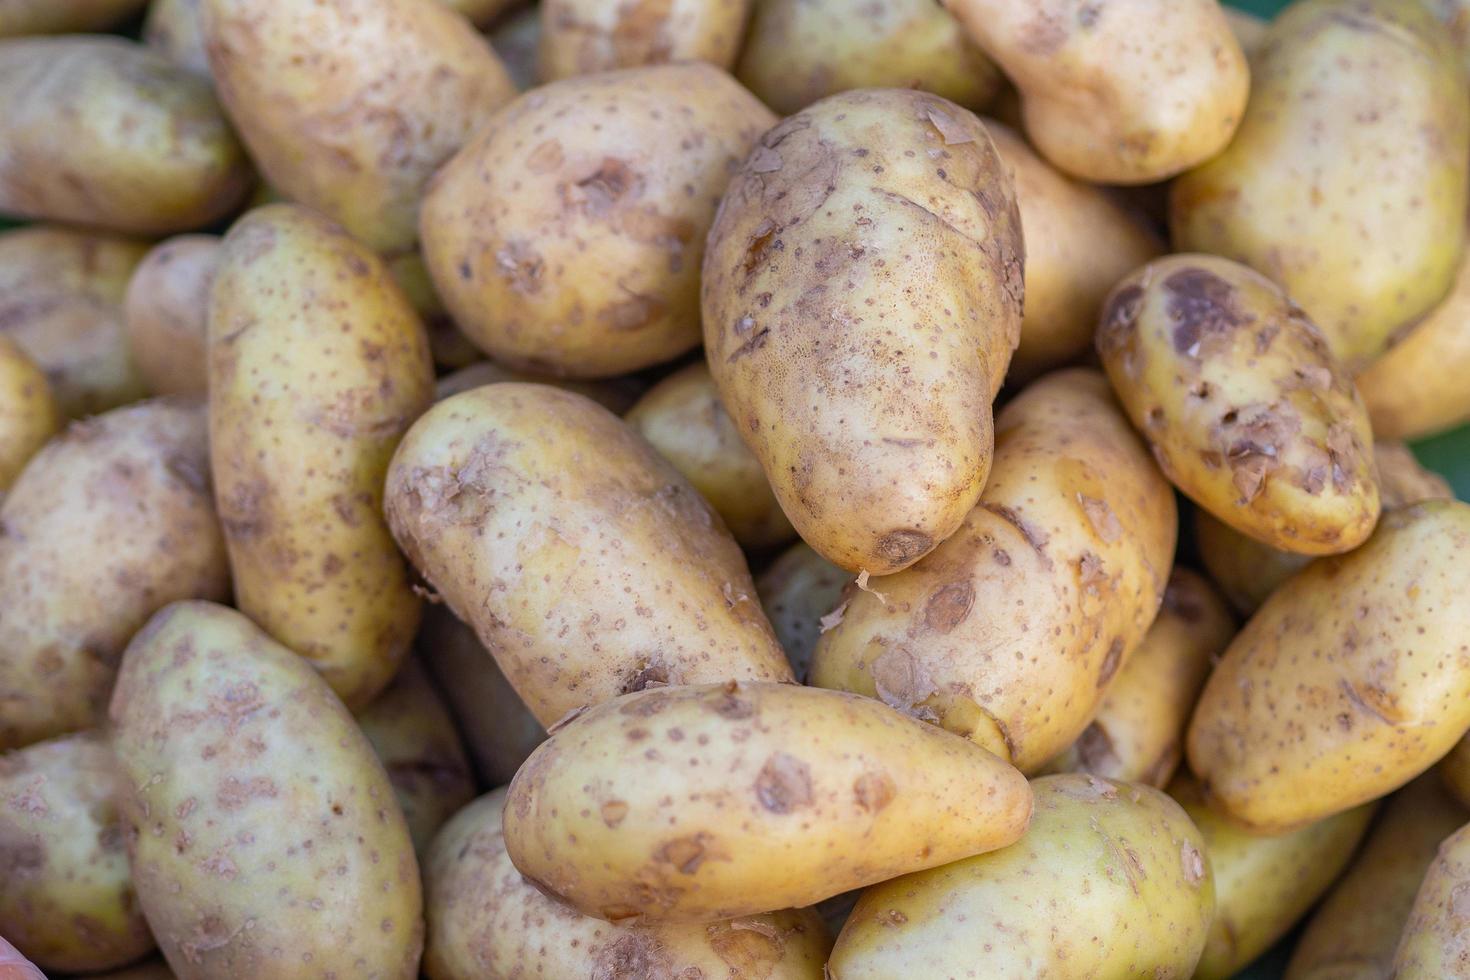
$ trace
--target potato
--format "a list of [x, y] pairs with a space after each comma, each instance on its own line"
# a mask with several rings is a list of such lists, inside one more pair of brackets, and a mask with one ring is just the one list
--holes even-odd
[[785, 544], [797, 536], [774, 495], [758, 460], [741, 440], [740, 433], [722, 405], [708, 366], [700, 361], [665, 378], [641, 397], [624, 419], [676, 468], [719, 514], [739, 544], [748, 549], [763, 549]]
[[733, 680], [792, 681], [791, 670], [758, 604], [742, 553], [708, 505], [669, 464], [622, 422], [584, 397], [542, 385], [505, 383], [483, 386], [441, 402], [412, 427], [394, 458], [387, 478], [386, 515], [394, 536], [416, 566], [455, 614], [471, 625], [538, 720], [548, 726], [577, 709], [655, 684], [686, 684]]
[[622, 414], [634, 405], [640, 396], [642, 385], [637, 379], [629, 377], [582, 381], [557, 378], [514, 370], [488, 360], [480, 361], [441, 377], [436, 383], [435, 400], [442, 401], [460, 393], [490, 384], [505, 382], [517, 382], [549, 385], [570, 392], [585, 396], [615, 414]]
[[1250, 12], [1222, 5], [1222, 10], [1233, 34], [1248, 60], [1254, 59], [1264, 47], [1269, 29], [1269, 21]]
[[799, 541], [779, 556], [756, 580], [757, 594], [798, 680], [806, 677], [818, 638], [828, 618], [839, 606], [843, 589], [853, 576], [824, 559], [806, 544]]
[[910, 566], [955, 531], [976, 501], [988, 473], [993, 439], [990, 408], [1019, 337], [1025, 254], [1013, 187], [983, 125], [969, 112], [937, 96], [906, 90], [859, 90], [827, 98], [769, 130], [734, 178], [711, 233], [703, 274], [703, 321], [707, 357], [724, 405], [767, 474], [782, 508], [806, 542], [839, 567], [881, 576]]
[[1097, 331], [1097, 348], [1114, 389], [1135, 427], [1144, 435], [1165, 475], [1191, 499], [1229, 526], [1279, 550], [1317, 555], [1350, 552], [1371, 534], [1381, 508], [1371, 452], [1373, 436], [1365, 409], [1350, 378], [1330, 353], [1322, 334], [1276, 285], [1243, 265], [1209, 255], [1173, 255], [1150, 263], [1120, 282], [1108, 300]]
[[423, 327], [379, 260], [330, 221], [295, 205], [271, 205], [252, 212], [235, 225], [223, 243], [209, 314], [209, 376], [212, 467], [239, 608], [279, 641], [312, 662], [350, 709], [360, 709], [389, 682], [406, 654], [417, 626], [420, 603], [381, 514], [382, 487], [389, 460], [403, 432], [432, 402], [433, 371]]
[[119, 409], [71, 426], [32, 459], [0, 507], [0, 751], [96, 725], [101, 716], [126, 642], [151, 614], [173, 600], [197, 597], [223, 600], [229, 593], [228, 569], [209, 485], [204, 411], [195, 404], [165, 400]]
[[971, 109], [981, 109], [995, 97], [1004, 81], [998, 69], [977, 48], [951, 14], [932, 0], [880, 0], [856, 5], [843, 0], [754, 0], [752, 20], [735, 75], [768, 105], [783, 115], [793, 114], [825, 96], [860, 88], [910, 87], [930, 92]]
[[1462, 256], [1470, 156], [1470, 93], [1444, 30], [1420, 7], [1397, 0], [1299, 0], [1274, 20], [1256, 64], [1253, 96], [1238, 135], [1225, 152], [1174, 182], [1171, 205], [1172, 238], [1177, 249], [1225, 256], [1249, 264], [1283, 287], [1325, 334], [1335, 356], [1354, 372], [1383, 350], [1394, 331], [1426, 313], [1447, 294]]
[[1212, 805], [1244, 827], [1258, 833], [1285, 833], [1388, 793], [1437, 762], [1470, 727], [1470, 651], [1463, 644], [1470, 627], [1470, 609], [1463, 601], [1462, 553], [1470, 546], [1470, 505], [1449, 501], [1430, 501], [1388, 512], [1367, 544], [1346, 556], [1319, 559], [1278, 588], [1234, 639], [1205, 686], [1191, 722], [1187, 746], [1190, 768], [1201, 778]]
[[528, 6], [508, 15], [490, 32], [489, 39], [494, 49], [500, 57], [517, 90], [523, 92], [537, 86], [539, 78], [538, 65], [538, 51], [541, 40], [541, 14], [538, 6]]
[[387, 774], [341, 702], [307, 662], [273, 641], [240, 613], [211, 603], [182, 602], [165, 607], [131, 640], [111, 703], [112, 745], [127, 788], [121, 800], [135, 885], [145, 914], [174, 970], [190, 978], [299, 977], [410, 978], [416, 976], [423, 931], [418, 865]]
[[0, 0], [0, 38], [36, 34], [55, 34], [87, 31], [104, 30], [126, 19], [142, 8], [148, 0]]
[[970, 976], [1006, 980], [1046, 977], [1187, 977], [1198, 960], [1214, 908], [1214, 885], [1202, 838], [1178, 805], [1158, 790], [1079, 774], [1064, 774], [1034, 780], [1035, 814], [1028, 834], [1011, 847], [880, 884], [866, 891], [841, 932], [828, 967], [831, 980], [910, 977]]
[[416, 240], [419, 203], [429, 178], [515, 91], [495, 53], [464, 19], [442, 5], [415, 0], [202, 0], [203, 31], [220, 97], [265, 178], [290, 199], [325, 213], [373, 250], [388, 253], [410, 250]]
[[18, 345], [5, 334], [0, 334], [0, 501], [19, 475], [30, 458], [52, 437], [62, 424], [62, 417], [46, 377]]
[[152, 392], [157, 394], [202, 395], [207, 394], [207, 318], [210, 293], [220, 255], [221, 240], [215, 235], [186, 235], [170, 239], [153, 248], [135, 269], [127, 289], [124, 306], [128, 348], [137, 371]]
[[726, 69], [733, 67], [740, 48], [752, 0], [660, 0], [656, 2], [610, 3], [605, 0], [542, 0], [539, 70], [542, 81], [553, 81], [578, 75], [674, 62], [700, 61]]
[[483, 354], [462, 333], [449, 315], [433, 284], [420, 252], [407, 252], [387, 260], [388, 270], [413, 307], [425, 326], [432, 355], [436, 366], [451, 370], [462, 369], [483, 360]]
[[1470, 70], [1470, 0], [1421, 0], [1448, 29], [1448, 33], [1465, 67]]
[[996, 460], [983, 496], [956, 533], [911, 570], [874, 581], [866, 591], [850, 586], [841, 619], [820, 637], [809, 682], [880, 698], [891, 706], [970, 738], [1030, 773], [1073, 743], [1095, 714], [1109, 684], [1143, 638], [1161, 603], [1172, 563], [1177, 521], [1173, 494], [1112, 399], [1100, 373], [1074, 369], [1044, 376], [1007, 405], [998, 418]]
[[700, 266], [705, 238], [732, 172], [774, 116], [727, 75], [707, 65], [689, 64], [606, 73], [547, 86], [521, 97], [492, 120], [441, 170], [424, 198], [421, 221], [425, 262], [448, 309], [467, 336], [494, 359], [514, 369], [575, 377], [610, 377], [670, 360], [698, 345]]
[[207, 51], [201, 23], [200, 0], [151, 0], [141, 34], [145, 42], [173, 63], [202, 76], [211, 77]]
[[1024, 833], [1031, 811], [1031, 792], [1018, 772], [981, 748], [896, 713], [873, 699], [792, 685], [732, 683], [648, 689], [594, 707], [560, 727], [527, 761], [510, 786], [504, 817], [505, 842], [514, 866], [546, 892], [585, 913], [614, 922], [640, 915], [647, 921], [698, 923], [808, 905], [841, 892], [1008, 845]]
[[1464, 976], [1470, 957], [1470, 919], [1465, 907], [1470, 877], [1470, 825], [1466, 825], [1443, 841], [1419, 888], [1393, 960], [1390, 976], [1396, 980], [1434, 980]]
[[499, 789], [458, 812], [437, 838], [426, 860], [425, 879], [428, 928], [424, 967], [429, 980], [478, 980], [482, 978], [520, 976], [618, 978], [759, 977], [771, 980], [823, 980], [823, 966], [832, 943], [820, 917], [810, 909], [776, 912], [709, 924], [613, 924], [580, 914], [541, 893], [518, 872], [506, 852], [501, 816], [507, 791]]
[[28, 957], [44, 969], [71, 972], [103, 970], [131, 962], [154, 948], [153, 938], [136, 903], [116, 800], [122, 789], [104, 738], [93, 731], [36, 744], [0, 757], [0, 855], [5, 887], [0, 887], [0, 917], [7, 937]]

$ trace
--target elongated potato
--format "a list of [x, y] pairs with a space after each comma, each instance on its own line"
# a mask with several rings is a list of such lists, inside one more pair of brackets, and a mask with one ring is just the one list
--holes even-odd
[[479, 360], [474, 363], [444, 376], [437, 380], [435, 399], [441, 401], [460, 393], [489, 384], [508, 382], [544, 384], [587, 397], [614, 414], [621, 415], [636, 403], [643, 388], [638, 379], [629, 377], [584, 381], [557, 378], [514, 370], [488, 360]]
[[605, 0], [542, 0], [539, 70], [542, 81], [552, 81], [578, 75], [682, 61], [707, 62], [727, 70], [733, 66], [741, 46], [752, 0], [665, 0], [610, 3]]
[[649, 689], [594, 707], [557, 730], [528, 760], [510, 786], [504, 819], [505, 844], [516, 867], [541, 888], [587, 914], [614, 922], [638, 916], [651, 921], [696, 923], [812, 904], [844, 891], [1008, 845], [1024, 832], [1031, 813], [1031, 792], [1018, 771], [973, 744], [907, 718], [871, 699], [792, 685], [733, 683]]
[[236, 224], [224, 241], [209, 311], [210, 438], [214, 481], [234, 578], [237, 606], [276, 639], [312, 662], [351, 709], [361, 708], [388, 683], [406, 654], [416, 629], [421, 603], [381, 515], [383, 477], [400, 436], [432, 400], [433, 370], [422, 326], [378, 258], [329, 221], [296, 205], [271, 205], [252, 212]]
[[207, 319], [210, 295], [221, 249], [220, 238], [212, 235], [187, 235], [170, 239], [153, 248], [136, 268], [129, 282], [124, 304], [128, 348], [138, 373], [154, 394], [203, 395], [207, 394]]
[[63, 419], [45, 375], [14, 341], [0, 333], [0, 500], [30, 459], [61, 427]]
[[775, 560], [756, 580], [756, 588], [763, 607], [798, 679], [805, 679], [819, 637], [829, 616], [839, 607], [843, 589], [853, 576], [823, 558], [803, 542], [797, 542]]
[[742, 554], [709, 506], [669, 464], [622, 422], [584, 397], [542, 385], [503, 383], [478, 388], [441, 402], [410, 429], [393, 460], [387, 479], [386, 514], [394, 535], [411, 560], [458, 617], [470, 623], [535, 716], [547, 726], [574, 710], [655, 684], [688, 684], [732, 680], [792, 681], [789, 666], [759, 606]]
[[0, 37], [104, 30], [125, 19], [143, 7], [147, 0], [0, 0]]
[[993, 443], [990, 407], [1020, 335], [1024, 250], [1013, 187], [982, 123], [968, 111], [932, 94], [897, 90], [859, 90], [827, 98], [769, 130], [734, 179], [712, 230], [702, 278], [706, 354], [724, 405], [764, 468], [783, 510], [807, 543], [841, 568], [881, 575], [910, 566], [955, 531], [985, 485]]
[[173, 63], [202, 76], [210, 77], [210, 69], [201, 20], [200, 0], [150, 0], [142, 34], [144, 41]]
[[978, 742], [1029, 773], [1072, 744], [1090, 722], [1118, 669], [1124, 666], [1158, 612], [1172, 563], [1177, 521], [1173, 493], [1122, 415], [1098, 372], [1074, 369], [1042, 377], [1006, 406], [998, 419], [996, 460], [981, 500], [954, 535], [912, 569], [873, 581], [867, 591], [849, 586], [841, 619], [819, 638], [809, 682], [864, 694]]
[[1396, 980], [1436, 980], [1464, 976], [1470, 961], [1470, 912], [1465, 907], [1470, 881], [1470, 825], [1466, 825], [1442, 842], [1420, 885], [1393, 960], [1390, 976]]
[[1212, 805], [1243, 826], [1259, 833], [1283, 833], [1374, 799], [1402, 785], [1443, 757], [1470, 726], [1470, 608], [1462, 601], [1466, 585], [1462, 558], [1470, 544], [1470, 505], [1451, 501], [1430, 501], [1388, 512], [1370, 541], [1350, 555], [1319, 559], [1278, 588], [1236, 637], [1208, 681], [1193, 716], [1188, 736], [1189, 767], [1201, 778]]
[[873, 886], [864, 893], [840, 934], [829, 965], [830, 980], [888, 980], [899, 977], [980, 977], [1009, 980], [1043, 977], [1188, 977], [1201, 953], [1215, 904], [1215, 890], [1202, 838], [1178, 805], [1158, 790], [1074, 773], [1035, 780], [1035, 815], [1027, 835], [1011, 847]]
[[185, 402], [155, 401], [113, 411], [71, 426], [35, 455], [0, 507], [0, 751], [96, 725], [100, 721], [125, 643], [150, 615], [172, 600], [190, 598], [224, 599], [229, 593], [228, 568], [209, 486], [205, 419], [202, 407]]
[[486, 977], [524, 976], [618, 978], [759, 977], [771, 980], [823, 980], [823, 967], [832, 942], [821, 919], [812, 909], [774, 912], [710, 924], [616, 924], [585, 916], [539, 892], [512, 864], [505, 846], [501, 816], [507, 792], [502, 788], [479, 799], [456, 814], [435, 840], [424, 868], [428, 922], [424, 972], [432, 980], [479, 980]]

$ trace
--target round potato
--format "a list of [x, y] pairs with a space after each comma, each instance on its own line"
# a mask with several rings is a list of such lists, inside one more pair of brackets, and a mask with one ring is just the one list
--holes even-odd
[[14, 341], [4, 334], [0, 334], [0, 500], [14, 482], [30, 459], [61, 427], [63, 419], [45, 375]]
[[210, 294], [221, 251], [220, 237], [211, 235], [188, 235], [169, 239], [152, 249], [134, 271], [127, 289], [124, 305], [128, 347], [137, 372], [154, 394], [203, 395], [207, 394], [207, 319]]
[[578, 75], [682, 61], [706, 62], [727, 70], [733, 67], [741, 45], [752, 0], [659, 0], [655, 2], [612, 3], [605, 0], [542, 0], [539, 70], [542, 81], [552, 81]]
[[818, 638], [840, 603], [844, 586], [852, 579], [851, 575], [823, 558], [803, 542], [797, 542], [775, 560], [756, 580], [757, 593], [798, 680], [806, 679]]
[[489, 40], [501, 59], [517, 90], [523, 92], [535, 87], [539, 81], [538, 56], [542, 29], [540, 6], [527, 6], [505, 17], [489, 34]]
[[201, 21], [200, 0], [151, 0], [142, 33], [145, 42], [175, 64], [204, 77], [210, 77], [210, 67]]
[[544, 384], [587, 397], [614, 414], [622, 415], [638, 401], [643, 385], [635, 378], [627, 377], [582, 381], [556, 378], [514, 370], [488, 360], [479, 361], [442, 377], [436, 383], [435, 401], [442, 401], [460, 393], [490, 384], [508, 382]]
[[1435, 980], [1463, 976], [1470, 961], [1470, 916], [1465, 908], [1470, 882], [1470, 824], [1457, 831], [1442, 842], [1420, 885], [1398, 946], [1388, 975], [1396, 980]]
[[104, 30], [124, 20], [142, 8], [148, 0], [0, 0], [0, 38], [26, 35], [67, 33]]

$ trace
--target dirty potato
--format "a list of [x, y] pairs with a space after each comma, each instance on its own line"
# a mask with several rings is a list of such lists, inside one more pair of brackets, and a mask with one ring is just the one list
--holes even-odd
[[1388, 975], [1396, 980], [1441, 980], [1464, 975], [1466, 964], [1470, 962], [1470, 913], [1465, 906], [1470, 884], [1470, 825], [1465, 825], [1442, 842], [1418, 889]]
[[0, 500], [14, 482], [30, 459], [61, 427], [63, 419], [45, 375], [14, 341], [4, 334], [0, 334]]
[[727, 70], [733, 66], [741, 46], [752, 0], [633, 0], [627, 3], [604, 0], [542, 0], [539, 71], [542, 81], [553, 81], [578, 75], [682, 61], [706, 62]]
[[0, 38], [42, 34], [55, 34], [105, 30], [128, 18], [142, 8], [148, 0], [0, 0]]
[[442, 401], [457, 394], [490, 384], [508, 382], [544, 384], [587, 397], [612, 413], [621, 415], [637, 402], [643, 385], [635, 378], [627, 377], [582, 381], [557, 378], [514, 370], [488, 360], [479, 360], [472, 364], [441, 377], [436, 383], [435, 400]]
[[818, 638], [839, 606], [843, 589], [853, 576], [823, 558], [803, 542], [796, 542], [755, 579], [758, 596], [799, 681], [806, 678]]
[[151, 0], [142, 31], [143, 40], [173, 63], [204, 77], [210, 77], [209, 61], [201, 24], [200, 0]]
[[172, 238], [153, 248], [135, 269], [127, 289], [124, 306], [128, 348], [138, 373], [153, 394], [205, 395], [207, 391], [207, 318], [210, 295], [221, 247], [218, 235], [188, 235]]

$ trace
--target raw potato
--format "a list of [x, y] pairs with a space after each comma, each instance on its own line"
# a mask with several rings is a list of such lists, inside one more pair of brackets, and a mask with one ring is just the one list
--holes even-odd
[[136, 370], [154, 394], [207, 395], [207, 318], [210, 294], [221, 250], [221, 238], [213, 235], [188, 235], [172, 238], [153, 248], [136, 268], [129, 283], [124, 305], [128, 347]]
[[534, 383], [548, 385], [587, 397], [613, 413], [620, 415], [632, 407], [638, 400], [643, 385], [636, 379], [629, 377], [584, 381], [562, 379], [522, 372], [504, 367], [492, 361], [482, 360], [440, 378], [436, 384], [435, 400], [442, 401], [457, 394], [490, 384], [508, 382]]
[[820, 637], [809, 682], [879, 698], [892, 707], [971, 738], [1024, 771], [1034, 771], [1074, 742], [1095, 714], [1109, 683], [1143, 639], [1161, 604], [1172, 564], [1177, 528], [1174, 495], [1109, 393], [1105, 379], [1093, 370], [1055, 372], [1035, 382], [1003, 409], [997, 421], [997, 453], [984, 496], [956, 533], [911, 570], [871, 582], [867, 590], [849, 586], [840, 621]]
[[28, 461], [61, 427], [63, 419], [45, 375], [14, 341], [0, 333], [0, 501], [22, 471]]
[[142, 34], [144, 41], [174, 63], [203, 77], [211, 77], [207, 50], [201, 22], [201, 0], [151, 0]]
[[388, 268], [395, 281], [408, 299], [425, 326], [435, 366], [448, 370], [463, 369], [483, 360], [483, 355], [460, 330], [449, 315], [433, 284], [420, 252], [408, 252], [387, 260]]
[[1202, 838], [1179, 806], [1158, 790], [1079, 774], [1048, 776], [1032, 782], [1036, 808], [1029, 832], [1011, 847], [877, 885], [865, 891], [842, 931], [828, 967], [830, 980], [890, 980], [901, 977], [983, 977], [989, 980], [1027, 980], [1044, 977], [1188, 977], [1201, 953], [1215, 904], [1215, 890]]
[[813, 904], [838, 893], [1011, 844], [1025, 831], [1031, 812], [1031, 792], [1020, 773], [975, 745], [903, 716], [871, 699], [796, 685], [734, 683], [649, 689], [595, 707], [561, 727], [528, 760], [510, 786], [504, 817], [505, 842], [515, 867], [547, 893], [598, 919], [697, 923]]
[[104, 738], [89, 731], [45, 742], [0, 757], [0, 867], [4, 872], [4, 887], [0, 887], [0, 917], [7, 938], [39, 966], [54, 971], [93, 972], [132, 962], [155, 947], [134, 893], [116, 800], [123, 788]]
[[853, 579], [850, 574], [827, 561], [800, 540], [778, 557], [756, 580], [756, 588], [763, 607], [798, 679], [806, 678], [818, 639], [830, 615], [838, 609], [844, 586]]
[[742, 680], [792, 681], [791, 670], [760, 608], [743, 556], [708, 505], [670, 465], [620, 420], [582, 396], [543, 385], [506, 383], [477, 388], [439, 403], [412, 427], [394, 458], [387, 478], [386, 515], [394, 536], [417, 568], [455, 614], [471, 625], [538, 720], [549, 726], [574, 710], [653, 685]]
[[290, 199], [325, 213], [374, 251], [393, 253], [409, 250], [416, 240], [419, 202], [430, 177], [516, 90], [489, 44], [463, 18], [441, 4], [415, 0], [202, 0], [204, 35], [220, 96], [264, 177]]
[[1165, 475], [1202, 508], [1235, 529], [1277, 549], [1315, 555], [1348, 552], [1366, 540], [1378, 518], [1380, 503], [1372, 454], [1373, 436], [1365, 408], [1350, 378], [1330, 353], [1321, 333], [1276, 285], [1247, 267], [1212, 255], [1174, 255], [1154, 261], [1119, 283], [1107, 302], [1097, 332], [1097, 348], [1112, 385], [1135, 427], [1144, 435]]
[[1204, 784], [1212, 806], [1256, 833], [1284, 833], [1376, 798], [1404, 784], [1444, 756], [1470, 726], [1470, 607], [1465, 604], [1464, 555], [1470, 547], [1470, 505], [1449, 501], [1429, 501], [1386, 513], [1370, 541], [1346, 556], [1319, 559], [1278, 588], [1235, 638], [1207, 683], [1191, 722], [1187, 749], [1190, 766]]
[[699, 344], [699, 282], [705, 238], [732, 173], [763, 131], [776, 122], [773, 115], [729, 76], [708, 65], [688, 64], [623, 71], [564, 81], [522, 96], [500, 113], [437, 175], [424, 200], [421, 222], [425, 261], [447, 307], [467, 336], [495, 360], [524, 371], [578, 377], [610, 377], [673, 359]]
[[1145, 184], [1163, 180], [1213, 157], [1229, 143], [1245, 109], [1251, 81], [1247, 62], [1216, 0], [1116, 0], [1107, 4], [1058, 3], [1042, 0], [942, 0], [983, 49], [1002, 68], [1019, 90], [1027, 135], [1041, 153], [1062, 171], [1093, 183]]
[[739, 431], [723, 407], [707, 364], [700, 362], [674, 373], [650, 389], [624, 418], [700, 492], [722, 518], [739, 544], [748, 549], [762, 549], [784, 544], [795, 538], [795, 532], [782, 510], [758, 461], [741, 440]]
[[1465, 976], [1470, 960], [1470, 916], [1467, 912], [1465, 899], [1470, 883], [1470, 825], [1466, 825], [1443, 841], [1419, 888], [1393, 960], [1390, 976], [1395, 980], [1438, 980]]
[[517, 90], [523, 92], [535, 87], [538, 83], [539, 75], [537, 62], [541, 36], [541, 17], [539, 6], [529, 6], [508, 15], [489, 33], [489, 40], [502, 61]]
[[212, 467], [239, 608], [276, 639], [311, 662], [354, 711], [366, 705], [397, 672], [417, 627], [420, 602], [382, 517], [382, 485], [390, 458], [402, 434], [432, 401], [433, 370], [423, 328], [380, 260], [330, 221], [295, 205], [271, 205], [252, 212], [235, 225], [224, 241], [210, 307], [209, 387]]
[[0, 751], [98, 724], [126, 642], [151, 614], [173, 600], [197, 597], [223, 600], [229, 593], [228, 567], [209, 484], [205, 416], [201, 405], [164, 400], [119, 409], [70, 426], [31, 460], [0, 508]]
[[542, 0], [539, 70], [542, 81], [552, 81], [578, 75], [682, 61], [706, 62], [727, 70], [734, 66], [743, 38], [752, 0], [617, 0]]
[[764, 978], [768, 980], [821, 980], [831, 941], [820, 917], [813, 910], [781, 911], [710, 924], [615, 924], [582, 915], [542, 894], [513, 866], [506, 851], [501, 818], [507, 792], [502, 789], [484, 796], [458, 813], [435, 841], [424, 868], [428, 925], [424, 972], [432, 980], [466, 980], [518, 976], [615, 978]]
[[241, 977], [314, 978], [333, 975], [371, 980], [404, 980], [416, 976], [423, 931], [418, 865], [388, 777], [352, 718], [310, 664], [270, 639], [240, 613], [211, 603], [175, 603], [155, 615], [128, 647], [110, 709], [112, 744], [127, 789], [121, 800], [135, 885], [142, 907], [171, 966], [192, 980]]
[[1423, 315], [1446, 296], [1463, 254], [1470, 153], [1470, 88], [1442, 27], [1418, 6], [1398, 0], [1298, 0], [1274, 20], [1256, 64], [1252, 99], [1236, 139], [1221, 155], [1174, 182], [1170, 219], [1176, 249], [1229, 257], [1252, 266], [1283, 287], [1323, 331], [1336, 357], [1351, 371], [1360, 370], [1386, 347], [1393, 332]]
[[764, 469], [784, 511], [807, 544], [842, 568], [883, 576], [910, 566], [955, 531], [985, 485], [993, 443], [991, 408], [1020, 333], [1024, 259], [1020, 219], [1011, 181], [983, 125], [972, 113], [934, 95], [907, 90], [859, 90], [826, 98], [767, 132], [731, 183], [712, 230], [703, 273], [703, 321], [707, 356], [723, 403]]
[[144, 6], [146, 0], [0, 0], [0, 38], [40, 34], [55, 34], [104, 30], [127, 18]]

